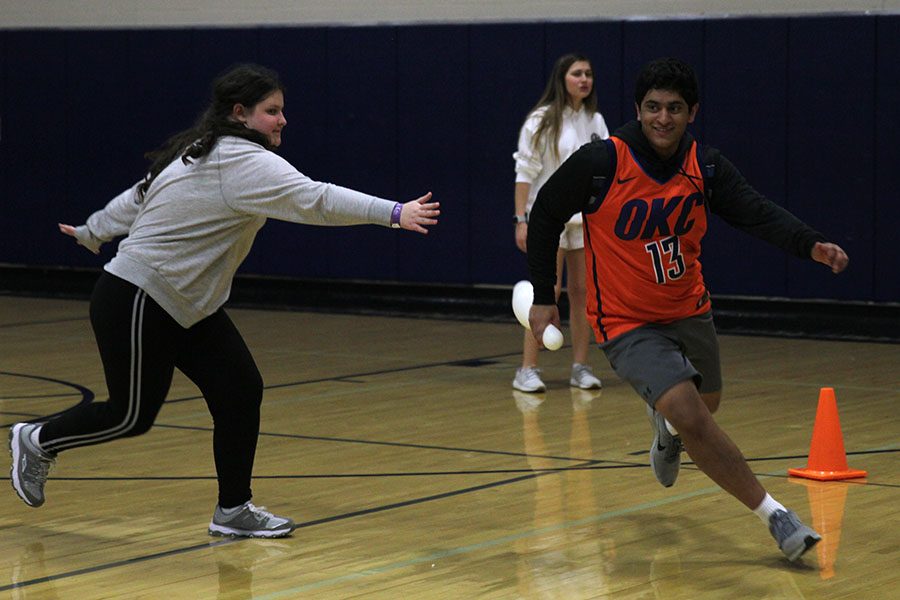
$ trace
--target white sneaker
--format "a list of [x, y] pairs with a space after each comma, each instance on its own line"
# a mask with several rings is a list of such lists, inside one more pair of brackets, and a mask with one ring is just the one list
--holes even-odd
[[570, 381], [570, 386], [576, 387], [582, 389], [600, 389], [603, 383], [593, 374], [590, 366], [578, 363], [573, 363]]
[[540, 376], [541, 371], [535, 367], [524, 367], [517, 369], [515, 378], [512, 383], [513, 387], [518, 390], [524, 392], [542, 392], [546, 390], [546, 387]]

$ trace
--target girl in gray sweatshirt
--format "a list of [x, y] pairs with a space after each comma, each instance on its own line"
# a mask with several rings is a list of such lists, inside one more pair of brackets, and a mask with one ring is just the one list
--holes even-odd
[[427, 226], [436, 225], [440, 205], [429, 194], [402, 204], [308, 178], [275, 153], [285, 124], [283, 88], [276, 73], [260, 66], [247, 64], [234, 67], [214, 81], [212, 102], [193, 128], [176, 135], [152, 154], [149, 174], [88, 218], [84, 226], [59, 225], [60, 230], [97, 254], [102, 243], [127, 234], [95, 286], [91, 299], [90, 316], [106, 374], [109, 400], [80, 405], [40, 423], [18, 423], [11, 428], [12, 482], [19, 496], [30, 506], [42, 506], [47, 472], [60, 451], [142, 434], [151, 428], [166, 396], [176, 367], [200, 388], [214, 419], [213, 448], [219, 487], [218, 502], [208, 529], [211, 535], [251, 537], [280, 537], [292, 533], [296, 523], [253, 506], [250, 484], [259, 428], [263, 382], [245, 342], [223, 308], [236, 271], [250, 250], [255, 236], [268, 218], [317, 225], [375, 224], [427, 233]]

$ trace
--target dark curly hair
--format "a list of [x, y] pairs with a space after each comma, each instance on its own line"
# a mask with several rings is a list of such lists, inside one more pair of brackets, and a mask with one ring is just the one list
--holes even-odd
[[635, 88], [635, 104], [640, 106], [647, 93], [652, 89], [672, 91], [680, 94], [688, 105], [690, 111], [699, 101], [699, 85], [695, 72], [691, 66], [678, 58], [666, 57], [654, 60], [644, 66], [638, 75]]

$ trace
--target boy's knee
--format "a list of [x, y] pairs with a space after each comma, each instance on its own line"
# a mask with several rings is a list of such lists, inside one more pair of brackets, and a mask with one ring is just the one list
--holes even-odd
[[711, 413], [715, 413], [718, 409], [720, 404], [721, 398], [721, 391], [714, 392], [701, 394], [701, 398], [708, 409]]
[[692, 382], [688, 381], [676, 386], [664, 394], [656, 403], [656, 407], [682, 436], [692, 437], [703, 436], [709, 426], [714, 423], [711, 414], [710, 410]]

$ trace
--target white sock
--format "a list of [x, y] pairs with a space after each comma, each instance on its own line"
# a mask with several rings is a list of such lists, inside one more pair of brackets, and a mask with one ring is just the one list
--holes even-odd
[[39, 439], [39, 434], [42, 426], [37, 426], [39, 427], [34, 428], [30, 434], [30, 440], [39, 450], [44, 451], [40, 444]]
[[786, 511], [785, 507], [775, 500], [767, 493], [758, 507], [752, 510], [766, 525], [768, 525], [770, 516], [775, 512], [779, 510]]
[[665, 421], [666, 427], [670, 434], [674, 436], [678, 436], [678, 432], [675, 429], [669, 422], [667, 419]]

